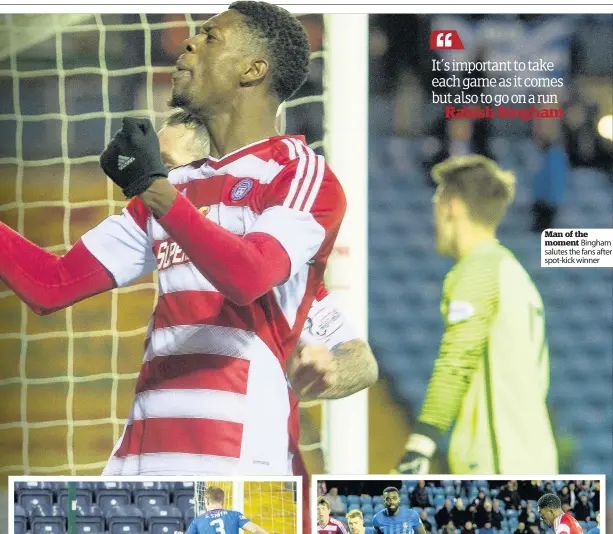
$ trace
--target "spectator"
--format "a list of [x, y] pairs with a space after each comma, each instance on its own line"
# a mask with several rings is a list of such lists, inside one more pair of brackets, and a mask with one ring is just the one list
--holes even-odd
[[[491, 501], [486, 500], [483, 506], [478, 507], [475, 517], [475, 522], [478, 529], [482, 529], [486, 523], [490, 523], [494, 526], [495, 524]], [[500, 528], [499, 526], [494, 528]]]
[[450, 520], [441, 530], [441, 534], [456, 534], [456, 528], [452, 521]]
[[534, 177], [533, 187], [534, 193], [533, 215], [534, 217], [532, 231], [539, 233], [546, 229], [554, 227], [558, 209], [564, 198], [569, 170], [568, 158], [561, 137], [560, 119], [538, 119], [533, 122], [533, 133], [535, 144], [541, 150], [541, 160]]
[[438, 525], [447, 525], [451, 520], [451, 516], [452, 504], [450, 499], [445, 499], [442, 508], [436, 512], [435, 516], [435, 520]]
[[545, 485], [544, 492], [545, 493], [556, 493], [551, 482], [547, 482]]
[[483, 528], [479, 528], [478, 530], [478, 534], [495, 534], [495, 530], [493, 529], [492, 524], [491, 522], [487, 522]]
[[411, 493], [410, 500], [411, 507], [427, 508], [431, 506], [430, 499], [427, 490], [425, 486], [425, 481], [421, 480], [414, 489]]
[[493, 503], [492, 512], [492, 523], [494, 528], [498, 529], [502, 529], [502, 521], [504, 520], [504, 516], [502, 511], [500, 508], [500, 502], [498, 499], [494, 499]]
[[519, 495], [517, 491], [517, 485], [515, 481], [508, 481], [507, 485], [503, 487], [497, 497], [504, 502], [507, 509], [511, 509], [518, 510], [520, 506], [521, 502]]
[[571, 501], [571, 497], [570, 492], [568, 486], [564, 486], [561, 491], [559, 496], [561, 501], [562, 505], [566, 504], [571, 508], [572, 508]]
[[595, 527], [590, 530], [589, 530], [587, 534], [600, 534], [600, 513], [597, 513], [596, 516], [597, 527]]
[[596, 482], [595, 487], [593, 491], [591, 499], [592, 509], [595, 513], [600, 511], [600, 482]]
[[477, 508], [474, 504], [470, 504], [467, 510], [468, 516], [467, 520], [470, 520], [473, 524], [475, 521], [475, 519]]
[[486, 496], [483, 490], [480, 490], [476, 499], [474, 499], [472, 505], [473, 503], [476, 507], [478, 512], [480, 508], [483, 508], [483, 505], [486, 500]]
[[532, 481], [523, 481], [519, 482], [519, 486], [518, 491], [521, 499], [528, 501], [530, 500], [537, 501], [541, 496], [543, 494], [540, 488], [541, 484], [541, 481], [530, 480]]
[[320, 482], [317, 489], [318, 497], [323, 496], [325, 495], [327, 491], [326, 488], [326, 483], [324, 482]]
[[329, 492], [326, 497], [330, 505], [330, 510], [332, 514], [345, 514], [345, 505], [342, 500], [338, 494], [338, 488], [332, 487]]
[[534, 525], [539, 525], [539, 519], [537, 516], [536, 512], [533, 507], [533, 502], [528, 502], [526, 506], [519, 515], [519, 521], [524, 522], [529, 529]]
[[420, 518], [423, 524], [426, 531], [431, 533], [433, 528], [432, 523], [428, 520], [428, 516], [426, 510], [422, 510], [420, 514]]
[[455, 506], [451, 511], [451, 519], [457, 528], [462, 528], [466, 523], [469, 519], [468, 512], [464, 508], [462, 499], [457, 499]]
[[521, 520], [518, 525], [518, 527], [514, 532], [513, 534], [528, 534], [528, 530], [526, 529], [526, 525]]
[[475, 530], [474, 532], [473, 524], [471, 521], [467, 521], [464, 526], [464, 527], [461, 532], [461, 534], [474, 534]]
[[579, 498], [579, 500], [576, 504], [573, 510], [573, 514], [578, 521], [591, 521], [591, 511], [589, 503], [586, 494], [582, 493]]

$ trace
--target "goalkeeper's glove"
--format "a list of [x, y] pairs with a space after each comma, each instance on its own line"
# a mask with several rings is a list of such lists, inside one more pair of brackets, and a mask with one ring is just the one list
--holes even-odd
[[139, 195], [146, 191], [155, 180], [168, 177], [168, 171], [161, 159], [159, 141], [151, 123], [148, 119], [123, 118], [122, 127], [116, 134], [100, 157], [100, 164], [106, 175], [121, 188], [128, 199]]
[[395, 472], [402, 474], [428, 474], [430, 470], [430, 464], [443, 434], [434, 426], [423, 423], [417, 423], [412, 434], [407, 441], [405, 453], [398, 463]]

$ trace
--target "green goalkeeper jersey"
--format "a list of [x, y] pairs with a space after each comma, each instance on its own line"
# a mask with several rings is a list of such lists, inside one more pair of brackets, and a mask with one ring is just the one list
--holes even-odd
[[530, 277], [512, 253], [497, 241], [493, 240], [478, 244], [450, 270], [444, 281], [441, 310], [445, 323], [445, 330], [419, 421], [435, 426], [445, 434], [455, 419], [449, 449], [449, 465], [452, 474], [554, 474], [558, 473], [557, 451], [546, 404], [549, 382], [549, 356], [542, 299]]

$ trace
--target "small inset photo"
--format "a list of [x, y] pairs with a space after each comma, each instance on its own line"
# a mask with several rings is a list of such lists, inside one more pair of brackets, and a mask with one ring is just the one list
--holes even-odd
[[276, 477], [272, 478], [248, 477], [237, 479], [228, 478], [162, 477], [144, 477], [113, 479], [106, 477], [10, 477], [9, 490], [14, 502], [9, 508], [9, 532], [16, 534], [184, 534], [237, 534], [244, 532], [259, 534], [296, 534], [302, 518], [302, 487], [298, 477]]
[[338, 477], [313, 476], [312, 492], [314, 532], [321, 534], [460, 534], [596, 534], [605, 533], [605, 513], [599, 514], [605, 503], [605, 477], [601, 475], [588, 477], [576, 475], [513, 480], [493, 476], [465, 479], [446, 477], [423, 476], [419, 479], [398, 475]]

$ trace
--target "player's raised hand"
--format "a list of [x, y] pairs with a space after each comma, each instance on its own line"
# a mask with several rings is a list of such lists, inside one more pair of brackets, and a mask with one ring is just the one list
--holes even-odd
[[393, 472], [404, 474], [428, 474], [430, 469], [430, 464], [440, 441], [442, 437], [441, 431], [435, 427], [426, 423], [417, 422], [407, 443], [405, 453], [399, 462], [396, 468]]
[[288, 362], [287, 369], [288, 377], [294, 391], [299, 398], [303, 399], [310, 398], [314, 399], [317, 398], [329, 389], [333, 384], [332, 378], [334, 367], [334, 357], [326, 347], [322, 345], [315, 345], [311, 346], [301, 345], [294, 352]]
[[100, 163], [103, 170], [123, 191], [127, 198], [138, 196], [148, 189], [155, 180], [168, 177], [168, 171], [161, 159], [158, 137], [149, 119], [123, 118], [122, 127], [114, 136], [100, 158]]

